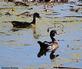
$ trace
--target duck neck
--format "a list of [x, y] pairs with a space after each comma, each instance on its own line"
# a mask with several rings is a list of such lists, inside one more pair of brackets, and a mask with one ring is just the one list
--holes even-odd
[[36, 18], [37, 17], [33, 16], [33, 20], [32, 20], [31, 24], [35, 24], [36, 22]]
[[52, 36], [50, 36], [52, 41], [53, 42], [57, 40]]

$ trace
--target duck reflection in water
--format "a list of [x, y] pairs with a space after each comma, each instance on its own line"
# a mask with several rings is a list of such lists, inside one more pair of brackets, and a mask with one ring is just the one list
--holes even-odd
[[58, 43], [54, 37], [56, 33], [57, 34], [56, 30], [51, 30], [50, 35], [50, 37], [52, 41], [51, 42], [45, 41], [44, 42], [38, 41], [38, 43], [40, 46], [40, 50], [38, 54], [37, 53], [37, 57], [42, 57], [40, 56], [46, 55], [47, 52], [51, 52], [50, 55], [50, 59], [53, 59], [59, 56], [58, 54], [56, 55], [54, 55], [55, 52], [59, 47]]

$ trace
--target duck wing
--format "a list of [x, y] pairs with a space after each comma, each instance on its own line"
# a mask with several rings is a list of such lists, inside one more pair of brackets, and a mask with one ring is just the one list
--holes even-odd
[[47, 51], [48, 51], [47, 48], [47, 44], [43, 43], [45, 42], [38, 41], [38, 43], [40, 46], [40, 50], [38, 54], [36, 55], [39, 57], [40, 57], [44, 55], [46, 55]]
[[41, 48], [47, 49], [48, 45], [48, 44], [44, 42], [38, 41], [38, 45], [39, 44]]
[[13, 27], [20, 28], [25, 28], [31, 25], [31, 23], [18, 21], [11, 21], [11, 22], [13, 25]]

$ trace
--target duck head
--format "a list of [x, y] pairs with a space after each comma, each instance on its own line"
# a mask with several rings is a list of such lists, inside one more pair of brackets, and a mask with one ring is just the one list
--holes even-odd
[[38, 14], [37, 12], [33, 14], [33, 19], [31, 23], [32, 26], [34, 24], [35, 26], [36, 22], [36, 18], [41, 18], [39, 14], [39, 12]]
[[55, 36], [56, 33], [57, 35], [57, 31], [55, 30], [51, 30], [50, 35], [51, 40], [52, 38], [52, 42], [56, 41], [55, 40], [54, 36]]
[[33, 17], [41, 18], [39, 12], [38, 14], [37, 12], [33, 14]]

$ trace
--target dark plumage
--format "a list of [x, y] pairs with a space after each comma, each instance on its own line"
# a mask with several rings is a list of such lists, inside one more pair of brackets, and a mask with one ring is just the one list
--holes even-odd
[[44, 55], [46, 55], [47, 50], [48, 51], [47, 47], [49, 46], [43, 42], [39, 41], [38, 40], [38, 44], [40, 45], [40, 50], [37, 56], [40, 57]]
[[33, 14], [33, 18], [32, 22], [27, 22], [15, 21], [11, 21], [11, 22], [13, 26], [13, 27], [18, 28], [25, 28], [36, 24], [36, 18], [40, 18], [40, 17], [39, 13], [35, 13]]
[[50, 37], [52, 41], [51, 42], [45, 41], [44, 42], [38, 41], [38, 43], [40, 46], [40, 50], [37, 56], [40, 57], [43, 55], [47, 55], [45, 54], [49, 51], [51, 51], [50, 55], [50, 59], [52, 59], [58, 56], [59, 55], [54, 55], [54, 53], [59, 46], [54, 37], [55, 35], [56, 34], [57, 34], [56, 30], [52, 30], [50, 33]]

